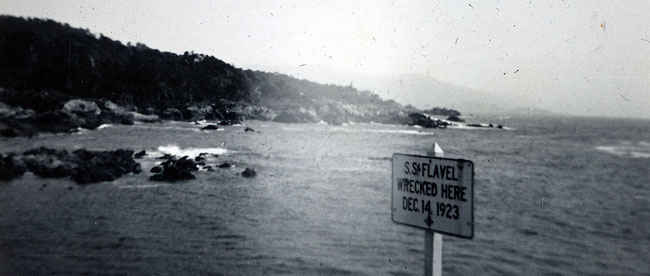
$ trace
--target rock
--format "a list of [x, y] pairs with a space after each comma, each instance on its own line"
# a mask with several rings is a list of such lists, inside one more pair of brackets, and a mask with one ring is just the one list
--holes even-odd
[[155, 174], [150, 177], [150, 180], [155, 181], [166, 181], [173, 182], [181, 180], [186, 180], [193, 179], [196, 177], [191, 173], [198, 170], [196, 163], [191, 159], [185, 156], [177, 160], [175, 157], [173, 157], [161, 163], [160, 166], [162, 168], [162, 172]]
[[144, 114], [147, 115], [151, 115], [155, 114], [156, 110], [152, 107], [148, 107], [144, 109]]
[[242, 115], [236, 112], [232, 111], [228, 109], [223, 114], [220, 119], [219, 124], [223, 126], [228, 125], [240, 124], [242, 119]]
[[103, 103], [103, 106], [105, 109], [114, 113], [123, 113], [127, 112], [124, 108], [116, 104], [109, 100], [108, 100]]
[[448, 121], [457, 122], [464, 122], [466, 121], [462, 119], [455, 115], [452, 115], [447, 118]]
[[242, 122], [238, 120], [221, 120], [220, 122], [219, 120], [219, 125], [224, 126], [228, 126], [232, 125], [239, 124]]
[[72, 179], [79, 184], [85, 184], [106, 181], [112, 181], [128, 173], [140, 173], [141, 169], [140, 164], [133, 159], [133, 151], [120, 149], [113, 151], [89, 151], [84, 149], [80, 149], [72, 153], [78, 160], [77, 168], [72, 174]]
[[222, 168], [228, 168], [232, 167], [232, 164], [228, 163], [229, 162], [225, 162], [221, 164], [217, 167]]
[[150, 172], [153, 173], [158, 173], [162, 172], [163, 168], [160, 166], [155, 166], [151, 168]]
[[134, 115], [128, 111], [124, 108], [108, 100], [99, 105], [102, 107], [103, 112], [101, 113], [101, 117], [105, 123], [114, 123], [121, 124], [130, 125], [134, 124]]
[[70, 176], [77, 167], [77, 164], [68, 158], [68, 152], [64, 150], [58, 150], [41, 147], [35, 149], [29, 150], [23, 153], [22, 159], [28, 170], [38, 176], [48, 178], [60, 178]]
[[9, 138], [16, 137], [20, 134], [19, 133], [16, 129], [10, 128], [0, 128], [0, 136], [7, 137], [11, 137]]
[[201, 153], [197, 155], [194, 159], [195, 162], [205, 162], [206, 160], [206, 158], [205, 157], [209, 154], [207, 153]]
[[63, 107], [63, 111], [68, 113], [73, 114], [80, 116], [87, 116], [92, 115], [97, 116], [101, 114], [101, 110], [95, 102], [78, 99], [74, 99], [66, 102]]
[[6, 155], [0, 154], [0, 180], [8, 181], [21, 176], [25, 173], [26, 169], [25, 165], [19, 160], [14, 158], [16, 156], [12, 154]]
[[163, 156], [156, 158], [159, 159], [164, 160], [168, 160], [174, 158], [174, 156], [170, 154], [164, 154]]
[[155, 114], [147, 115], [136, 112], [130, 112], [130, 114], [132, 114], [134, 120], [140, 122], [149, 123], [153, 123], [160, 122], [160, 118], [156, 115]]
[[206, 125], [206, 126], [201, 128], [201, 130], [216, 130], [220, 128], [218, 126], [213, 124], [208, 124], [210, 125]]
[[138, 173], [141, 171], [140, 166], [132, 157], [134, 151], [128, 150], [102, 151], [90, 151], [83, 149], [77, 150], [71, 153], [65, 150], [58, 150], [41, 147], [24, 152], [22, 156], [22, 160], [28, 170], [41, 177], [49, 177], [58, 178], [70, 176], [77, 184], [85, 184], [106, 181], [111, 181], [116, 179], [127, 173]]
[[16, 114], [16, 110], [10, 106], [2, 102], [0, 102], [0, 118], [12, 117]]
[[411, 121], [410, 121], [409, 125], [417, 125], [421, 126], [425, 128], [432, 128], [445, 127], [446, 125], [447, 124], [439, 120], [435, 120], [430, 118], [430, 117], [420, 113], [410, 113], [408, 116]]
[[497, 124], [497, 128], [502, 129], [503, 129], [503, 126], [499, 124], [498, 126]]
[[144, 150], [142, 150], [134, 154], [134, 158], [137, 159], [139, 159], [145, 156], [146, 155], [146, 151]]
[[214, 171], [213, 167], [208, 165], [206, 166], [205, 166], [202, 168], [208, 171]]
[[246, 132], [255, 132], [255, 130], [253, 128], [247, 127], [243, 130]]
[[198, 120], [212, 118], [214, 117], [213, 113], [214, 111], [213, 107], [209, 105], [203, 105], [201, 106], [197, 105], [193, 105], [185, 108], [185, 118], [187, 118], [195, 121]]
[[247, 168], [240, 174], [244, 177], [249, 178], [254, 177], [256, 176], [256, 172], [255, 170], [250, 168]]
[[161, 114], [163, 119], [172, 120], [181, 120], [183, 119], [183, 115], [181, 111], [175, 108], [167, 108]]

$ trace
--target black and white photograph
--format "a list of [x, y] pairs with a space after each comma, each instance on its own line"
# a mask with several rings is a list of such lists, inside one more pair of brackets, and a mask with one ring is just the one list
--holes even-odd
[[650, 2], [645, 0], [614, 1], [596, 0], [467, 0], [288, 0], [104, 1], [4, 0], [0, 2], [0, 275], [610, 275], [650, 275]]

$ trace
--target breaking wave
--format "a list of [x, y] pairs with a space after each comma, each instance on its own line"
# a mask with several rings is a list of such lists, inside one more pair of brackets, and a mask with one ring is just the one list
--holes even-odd
[[176, 145], [167, 145], [165, 146], [159, 146], [157, 149], [160, 153], [165, 154], [169, 154], [177, 156], [188, 156], [193, 158], [197, 156], [202, 153], [221, 155], [231, 152], [224, 148], [217, 147], [205, 148], [181, 148]]
[[597, 146], [596, 149], [600, 151], [615, 155], [622, 157], [635, 158], [650, 158], [650, 142], [641, 141], [636, 143], [626, 141], [622, 141], [617, 145], [609, 145]]

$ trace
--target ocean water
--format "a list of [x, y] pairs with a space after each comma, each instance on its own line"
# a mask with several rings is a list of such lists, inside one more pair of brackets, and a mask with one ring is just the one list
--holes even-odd
[[[0, 272], [25, 275], [422, 275], [424, 262], [423, 230], [393, 223], [390, 214], [391, 157], [393, 153], [425, 154], [438, 141], [447, 157], [469, 159], [475, 163], [475, 234], [472, 240], [444, 236], [443, 273], [447, 275], [650, 275], [650, 121], [588, 118], [532, 118], [486, 119], [509, 126], [512, 130], [480, 129], [451, 129], [435, 130], [380, 124], [347, 124], [339, 127], [320, 124], [288, 124], [254, 121], [244, 123], [258, 131], [244, 133], [244, 126], [230, 126], [221, 131], [202, 132], [192, 123], [174, 122], [128, 126], [107, 125], [97, 130], [71, 134], [0, 140], [0, 152], [20, 151], [39, 146], [109, 150], [117, 148], [145, 149], [149, 154], [141, 161], [144, 173], [83, 187], [65, 179], [42, 179], [30, 174], [0, 185]], [[147, 181], [156, 157], [165, 153], [193, 155], [209, 151], [208, 164], [233, 163], [234, 168], [196, 172], [197, 180], [171, 184]], [[249, 166], [258, 172], [255, 178], [242, 178], [239, 173]]]

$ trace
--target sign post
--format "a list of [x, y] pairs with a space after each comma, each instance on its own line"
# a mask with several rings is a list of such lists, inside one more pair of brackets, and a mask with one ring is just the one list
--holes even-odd
[[[443, 238], [441, 234], [437, 233], [430, 229], [425, 229], [424, 237], [425, 245], [425, 276], [442, 276], [442, 254]], [[437, 157], [444, 157], [444, 152], [437, 143], [433, 143], [433, 152], [427, 152], [427, 155]]]
[[394, 153], [392, 160], [392, 182], [391, 215], [394, 222], [425, 229], [425, 275], [441, 275], [442, 269], [442, 234], [452, 235], [458, 237], [472, 239], [474, 231], [473, 224], [473, 184], [474, 174], [473, 163], [468, 160], [443, 158], [444, 153], [437, 143], [433, 144], [433, 152], [428, 152], [428, 156], [422, 156]]

